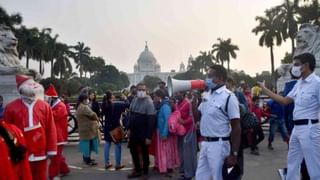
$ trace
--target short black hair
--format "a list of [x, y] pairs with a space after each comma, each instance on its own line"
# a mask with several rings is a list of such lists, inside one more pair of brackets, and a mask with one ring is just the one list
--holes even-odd
[[209, 68], [215, 70], [215, 73], [216, 77], [221, 78], [224, 80], [222, 81], [226, 81], [227, 77], [227, 71], [222, 65], [218, 65], [217, 64], [213, 65]]
[[142, 86], [146, 86], [146, 84], [142, 82], [139, 83], [135, 86], [137, 87]]
[[226, 80], [226, 82], [231, 83], [234, 85], [234, 79], [232, 77], [228, 76]]
[[295, 56], [294, 59], [295, 60], [300, 60], [302, 64], [304, 64], [308, 63], [309, 65], [310, 70], [313, 71], [314, 71], [316, 65], [316, 61], [314, 55], [310, 53], [303, 53], [303, 54]]
[[166, 97], [166, 93], [161, 89], [157, 89], [154, 93], [154, 95], [155, 95], [163, 99]]
[[165, 87], [166, 83], [163, 81], [159, 81], [158, 84], [160, 85], [164, 85]]
[[253, 103], [254, 102], [257, 100], [259, 100], [259, 96], [253, 96], [252, 99]]

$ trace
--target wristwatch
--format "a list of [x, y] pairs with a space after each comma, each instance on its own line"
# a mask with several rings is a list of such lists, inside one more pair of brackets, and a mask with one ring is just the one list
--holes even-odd
[[233, 151], [232, 154], [232, 155], [237, 156], [238, 156], [238, 152], [237, 151]]

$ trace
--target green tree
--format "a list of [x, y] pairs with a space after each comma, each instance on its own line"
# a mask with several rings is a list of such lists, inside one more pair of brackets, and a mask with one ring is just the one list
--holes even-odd
[[9, 15], [4, 8], [0, 6], [0, 24], [3, 24], [9, 27], [13, 30], [16, 29], [13, 27], [21, 24], [23, 19], [22, 17], [18, 12], [17, 14], [13, 14]]
[[251, 31], [257, 35], [261, 32], [261, 35], [259, 41], [259, 45], [262, 46], [266, 46], [271, 49], [270, 50], [271, 62], [271, 73], [274, 80], [273, 81], [273, 82], [275, 86], [274, 67], [274, 52], [273, 54], [274, 41], [276, 41], [276, 45], [281, 45], [282, 41], [281, 32], [281, 22], [276, 19], [277, 11], [268, 10], [266, 11], [265, 12], [266, 17], [257, 16], [255, 20], [259, 22], [259, 24]]
[[54, 60], [58, 58], [59, 55], [57, 49], [56, 50], [57, 42], [57, 38], [60, 37], [56, 34], [54, 37], [48, 36], [48, 38], [46, 44], [45, 52], [45, 56], [44, 58], [46, 62], [50, 62], [50, 70], [51, 78], [55, 77], [54, 76], [53, 68], [54, 64]]
[[311, 23], [315, 25], [319, 25], [320, 27], [320, 8], [319, 1], [317, 0], [309, 0], [312, 2], [310, 3], [305, 3], [303, 6], [299, 7], [297, 11], [299, 15], [298, 21], [302, 24], [303, 23]]
[[209, 67], [213, 65], [215, 61], [215, 59], [210, 52], [211, 51], [206, 52], [208, 51], [200, 51], [200, 55], [196, 57], [195, 61], [198, 61], [199, 62], [200, 70], [201, 73], [204, 73], [208, 71]]
[[285, 56], [282, 60], [281, 58], [281, 63], [284, 64], [288, 64], [292, 63], [293, 57], [291, 53], [286, 52], [285, 55]]
[[74, 49], [74, 53], [73, 56], [74, 60], [77, 65], [76, 68], [79, 68], [80, 75], [80, 79], [82, 79], [82, 76], [84, 71], [83, 67], [86, 62], [90, 59], [90, 48], [86, 46], [85, 45], [83, 42], [78, 42], [78, 44], [72, 47]]
[[40, 74], [44, 74], [44, 66], [43, 61], [47, 61], [46, 57], [45, 59], [47, 53], [49, 52], [48, 48], [48, 42], [51, 37], [50, 34], [52, 30], [50, 29], [52, 28], [43, 28], [39, 33], [37, 37], [35, 46], [33, 55], [33, 59], [34, 59], [37, 61], [39, 61], [39, 72]]
[[216, 60], [219, 62], [221, 62], [222, 66], [224, 66], [224, 62], [227, 62], [228, 70], [229, 72], [230, 70], [230, 57], [234, 59], [236, 59], [237, 55], [235, 51], [239, 50], [238, 46], [231, 43], [231, 39], [229, 38], [226, 40], [224, 40], [220, 38], [218, 38], [219, 43], [213, 44], [212, 47], [213, 48], [211, 52], [212, 52], [213, 55], [215, 53]]
[[60, 43], [56, 43], [55, 46], [55, 50], [54, 54], [55, 58], [55, 61], [53, 65], [53, 70], [52, 68], [53, 75], [60, 76], [60, 79], [64, 78], [66, 75], [67, 74], [71, 74], [72, 72], [72, 67], [71, 63], [69, 59], [69, 48], [66, 44]]
[[151, 76], [147, 75], [143, 78], [142, 82], [152, 91], [156, 88], [159, 82], [162, 81], [159, 77], [155, 76]]
[[22, 59], [22, 57], [26, 57], [26, 68], [29, 68], [29, 60], [34, 57], [34, 54], [36, 47], [38, 39], [39, 31], [37, 28], [32, 28], [28, 29], [27, 27], [23, 26], [22, 26], [14, 32], [18, 40], [18, 45], [17, 47], [19, 59]]
[[[99, 86], [104, 83], [113, 84], [116, 89], [122, 89], [129, 86], [129, 79], [125, 73], [119, 71], [115, 66], [111, 65], [105, 65], [101, 71], [100, 71], [95, 75], [91, 77], [94, 86]], [[105, 88], [104, 90], [106, 90]]]
[[174, 76], [173, 77], [174, 79], [183, 80], [201, 79], [204, 79], [204, 75], [201, 72], [197, 71], [188, 71], [186, 72], [177, 74]]
[[295, 0], [292, 2], [289, 0], [285, 0], [283, 4], [272, 9], [272, 11], [278, 12], [276, 16], [276, 21], [278, 21], [282, 24], [281, 29], [282, 37], [284, 41], [288, 38], [292, 39], [291, 40], [291, 49], [292, 47], [291, 53], [293, 53], [295, 48], [295, 37], [298, 30], [298, 16], [297, 11], [299, 7], [298, 6], [299, 0]]

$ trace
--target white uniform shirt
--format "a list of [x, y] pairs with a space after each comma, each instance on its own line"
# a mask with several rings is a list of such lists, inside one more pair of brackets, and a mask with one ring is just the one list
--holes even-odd
[[294, 105], [295, 105], [293, 113], [293, 120], [306, 119], [318, 119], [319, 110], [320, 106], [320, 78], [313, 73], [303, 80], [301, 79], [300, 78], [294, 87], [288, 94], [287, 96], [293, 99], [294, 99]]
[[[230, 120], [233, 119], [240, 118], [239, 105], [238, 101], [235, 95], [224, 86], [222, 87], [213, 92], [214, 93], [209, 92], [205, 95], [201, 103], [197, 109], [201, 112], [200, 131], [202, 136], [207, 137], [226, 137], [230, 136], [231, 130], [230, 124]], [[229, 100], [227, 112], [225, 112], [225, 108], [227, 100], [229, 95], [231, 95]]]

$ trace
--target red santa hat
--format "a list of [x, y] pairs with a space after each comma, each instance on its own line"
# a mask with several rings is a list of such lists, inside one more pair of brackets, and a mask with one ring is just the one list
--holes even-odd
[[58, 94], [55, 88], [51, 83], [49, 87], [46, 91], [45, 94], [47, 96], [54, 97], [58, 97]]
[[16, 80], [17, 88], [19, 89], [23, 83], [29, 80], [32, 80], [32, 78], [28, 76], [24, 75], [16, 75]]

